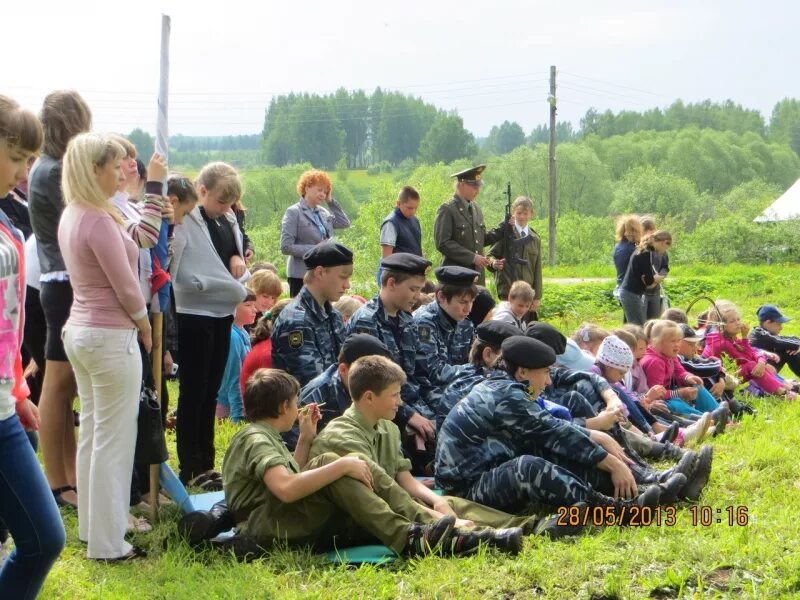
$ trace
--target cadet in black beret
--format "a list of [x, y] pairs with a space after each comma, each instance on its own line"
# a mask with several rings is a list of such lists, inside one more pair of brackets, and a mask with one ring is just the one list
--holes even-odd
[[365, 356], [377, 355], [392, 359], [392, 356], [387, 346], [379, 339], [371, 335], [363, 333], [354, 333], [347, 337], [342, 346], [339, 358], [339, 362], [349, 366], [358, 359]]
[[435, 269], [434, 273], [438, 282], [444, 285], [449, 285], [469, 287], [475, 284], [478, 277], [479, 273], [471, 269], [458, 266], [443, 266]]
[[431, 261], [419, 256], [409, 253], [400, 252], [391, 255], [382, 259], [380, 264], [382, 269], [425, 276], [432, 265]]
[[534, 322], [529, 325], [525, 332], [526, 336], [540, 341], [544, 343], [554, 351], [556, 355], [562, 355], [566, 351], [567, 343], [566, 337], [557, 329], [548, 323], [542, 322]]
[[479, 324], [475, 330], [476, 339], [481, 342], [487, 344], [492, 347], [500, 347], [503, 341], [508, 338], [519, 335], [519, 330], [514, 326], [505, 322], [492, 320]]
[[311, 270], [319, 266], [324, 267], [332, 267], [353, 264], [353, 252], [348, 248], [343, 245], [333, 241], [329, 241], [315, 246], [310, 250], [304, 254], [303, 259], [307, 269]]
[[[489, 314], [495, 306], [496, 302], [490, 293], [484, 288], [479, 288], [473, 302], [472, 308], [467, 318], [476, 326], [477, 326], [484, 322]], [[519, 330], [517, 328], [517, 334], [519, 334]]]
[[518, 335], [505, 339], [501, 346], [502, 355], [507, 364], [528, 369], [546, 369], [553, 365], [556, 361], [556, 355], [553, 349], [545, 343], [527, 336]]

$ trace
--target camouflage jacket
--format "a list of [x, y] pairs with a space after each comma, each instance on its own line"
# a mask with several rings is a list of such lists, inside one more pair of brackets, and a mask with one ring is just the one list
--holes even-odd
[[436, 481], [437, 486], [455, 495], [470, 487], [484, 473], [516, 457], [528, 454], [541, 455], [542, 449], [579, 463], [594, 465], [606, 457], [606, 451], [590, 439], [587, 431], [568, 422], [554, 417], [532, 400], [523, 384], [503, 373], [494, 376], [475, 386], [467, 396], [457, 404], [446, 418], [438, 435], [435, 463]]
[[340, 349], [344, 339], [344, 326], [341, 314], [328, 303], [322, 308], [305, 286], [298, 295], [282, 310], [275, 323], [272, 333], [272, 367], [285, 370], [296, 378], [302, 387], [330, 366], [337, 363]]

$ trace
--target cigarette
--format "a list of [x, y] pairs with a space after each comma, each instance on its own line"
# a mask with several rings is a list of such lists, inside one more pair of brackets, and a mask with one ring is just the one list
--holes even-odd
[[[304, 414], [310, 410], [311, 404], [302, 407], [299, 411], [299, 412]], [[326, 405], [325, 401], [316, 405], [318, 409], [319, 408]]]

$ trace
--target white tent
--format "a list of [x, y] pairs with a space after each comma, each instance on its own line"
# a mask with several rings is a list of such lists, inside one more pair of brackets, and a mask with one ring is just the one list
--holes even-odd
[[770, 222], [783, 221], [800, 218], [800, 179], [798, 179], [787, 191], [776, 200], [759, 216], [754, 219], [755, 222]]

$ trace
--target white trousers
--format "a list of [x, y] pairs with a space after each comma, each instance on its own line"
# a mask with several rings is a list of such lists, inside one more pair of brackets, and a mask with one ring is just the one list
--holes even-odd
[[121, 557], [131, 551], [131, 545], [124, 540], [128, 521], [131, 479], [133, 466], [142, 375], [142, 363], [137, 341], [137, 329], [108, 329], [78, 326], [67, 324], [63, 331], [65, 349], [75, 375], [80, 402], [80, 427], [77, 454], [77, 474], [79, 538], [88, 543], [88, 558], [100, 559]]

